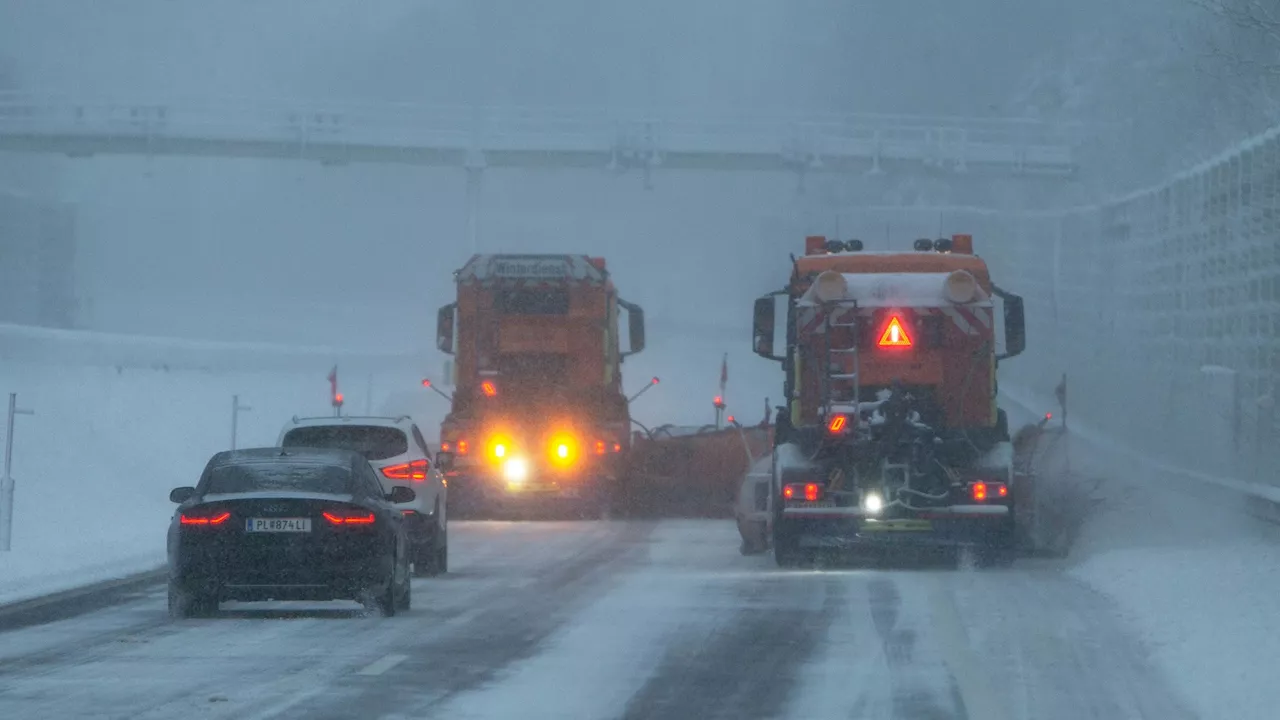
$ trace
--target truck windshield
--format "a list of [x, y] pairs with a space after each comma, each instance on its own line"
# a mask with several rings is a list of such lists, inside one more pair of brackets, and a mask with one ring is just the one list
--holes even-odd
[[499, 312], [508, 315], [568, 315], [570, 306], [570, 294], [567, 288], [508, 288], [500, 290], [496, 293], [495, 303]]

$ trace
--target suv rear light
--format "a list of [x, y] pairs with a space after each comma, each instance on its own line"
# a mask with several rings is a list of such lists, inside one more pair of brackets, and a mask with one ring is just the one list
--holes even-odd
[[229, 519], [231, 514], [226, 511], [209, 514], [188, 514], [184, 513], [180, 515], [180, 525], [220, 525]]
[[371, 512], [364, 513], [364, 512], [345, 510], [332, 510], [322, 512], [322, 516], [330, 523], [336, 526], [347, 525], [365, 525], [372, 524], [375, 520], [375, 515]]
[[803, 500], [809, 502], [815, 502], [822, 499], [824, 489], [822, 485], [815, 483], [797, 483], [793, 484], [788, 484], [783, 487], [782, 493], [785, 500]]
[[422, 458], [411, 462], [394, 465], [382, 468], [382, 474], [389, 479], [396, 480], [407, 480], [422, 481], [426, 479], [429, 468], [428, 462]]

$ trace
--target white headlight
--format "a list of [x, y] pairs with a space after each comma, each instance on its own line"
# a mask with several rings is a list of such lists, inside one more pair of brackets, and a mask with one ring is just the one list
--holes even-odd
[[814, 283], [814, 295], [821, 303], [845, 300], [847, 292], [847, 283], [842, 273], [828, 270], [819, 274]]
[[970, 302], [977, 298], [979, 289], [976, 279], [968, 272], [964, 270], [957, 270], [949, 274], [945, 282], [945, 289], [948, 299], [955, 303], [961, 304]]
[[528, 474], [528, 462], [523, 458], [509, 458], [503, 462], [502, 468], [504, 480], [511, 485], [521, 485], [527, 480]]
[[866, 512], [870, 514], [879, 514], [883, 508], [883, 500], [880, 494], [874, 491], [870, 491], [864, 494], [863, 501], [863, 507]]

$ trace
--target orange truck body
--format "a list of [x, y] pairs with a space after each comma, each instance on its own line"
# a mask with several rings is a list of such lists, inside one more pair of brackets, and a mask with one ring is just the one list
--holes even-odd
[[[518, 454], [529, 462], [531, 478], [522, 484], [521, 496], [557, 494], [580, 497], [588, 477], [615, 480], [629, 445], [630, 416], [622, 390], [621, 365], [624, 357], [643, 348], [643, 315], [639, 308], [619, 298], [603, 259], [581, 255], [475, 255], [456, 274], [457, 300], [439, 311], [437, 347], [456, 356], [452, 408], [441, 427], [441, 450], [452, 454], [452, 476], [487, 493], [506, 497], [501, 475], [502, 463]], [[626, 352], [619, 336], [619, 311], [626, 311], [631, 331]]]
[[[908, 300], [903, 305], [867, 307], [860, 312], [862, 323], [857, 369], [860, 386], [880, 389], [897, 380], [909, 387], [930, 389], [942, 416], [930, 419], [947, 428], [989, 428], [997, 423], [995, 356], [995, 325], [992, 307], [955, 307], [915, 306]], [[816, 276], [825, 271], [854, 275], [883, 274], [943, 274], [961, 270], [971, 274], [988, 297], [993, 292], [986, 262], [971, 254], [894, 252], [808, 255], [797, 259], [791, 283], [792, 295], [802, 295]], [[804, 368], [793, 424], [819, 423], [820, 390], [816, 368]], [[911, 345], [906, 347], [881, 347], [878, 343], [895, 317]], [[851, 363], [842, 368], [847, 372], [855, 371]]]

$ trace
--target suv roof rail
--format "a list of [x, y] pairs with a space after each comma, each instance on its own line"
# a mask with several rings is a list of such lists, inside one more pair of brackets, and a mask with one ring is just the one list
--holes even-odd
[[396, 422], [405, 421], [411, 421], [412, 417], [407, 414], [402, 414], [397, 416], [361, 415], [325, 416], [317, 416], [301, 417], [295, 414], [291, 419], [292, 423], [297, 423], [301, 421], [322, 420], [339, 420], [362, 419], [368, 419], [391, 420]]

